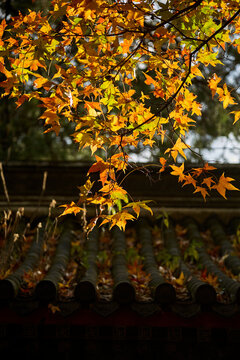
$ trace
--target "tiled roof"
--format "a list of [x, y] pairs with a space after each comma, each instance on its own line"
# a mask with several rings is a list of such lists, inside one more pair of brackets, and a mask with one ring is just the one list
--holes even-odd
[[240, 284], [239, 280], [240, 266], [240, 243], [238, 231], [240, 219], [236, 218], [226, 225], [216, 216], [209, 217], [203, 224], [197, 222], [194, 218], [186, 216], [176, 222], [169, 218], [167, 223], [141, 218], [123, 232], [117, 226], [110, 230], [95, 227], [87, 239], [84, 235], [80, 222], [71, 218], [56, 226], [55, 222], [49, 223], [49, 218], [36, 221], [32, 229], [24, 226], [23, 221], [19, 223], [7, 240], [2, 239], [1, 262], [0, 300], [4, 304], [28, 301], [53, 304], [53, 309], [70, 302], [84, 305], [100, 303], [113, 308], [123, 304], [142, 308], [145, 303], [149, 312], [152, 304], [154, 308], [175, 310], [186, 307], [182, 312], [184, 317], [188, 307], [190, 312], [188, 316], [196, 314], [205, 306], [214, 311], [232, 314], [238, 311], [240, 300]]
[[[155, 359], [161, 345], [161, 353], [168, 359], [200, 359], [207, 354], [209, 359], [231, 358], [240, 340], [240, 234], [239, 193], [237, 192], [227, 201], [215, 198], [205, 204], [199, 197], [193, 198], [188, 191], [176, 189], [167, 174], [161, 183], [153, 183], [152, 189], [136, 175], [134, 181], [127, 184], [128, 190], [136, 196], [142, 192], [144, 198], [155, 198], [154, 217], [142, 217], [128, 225], [124, 233], [115, 227], [110, 232], [107, 227], [95, 228], [86, 240], [83, 230], [83, 223], [80, 217], [57, 217], [54, 211], [48, 216], [50, 200], [56, 196], [58, 203], [70, 199], [71, 188], [60, 196], [60, 190], [67, 181], [67, 176], [73, 175], [78, 186], [77, 177], [79, 167], [67, 169], [65, 174], [62, 167], [51, 173], [51, 168], [36, 169], [42, 176], [34, 178], [33, 183], [38, 183], [39, 192], [34, 188], [27, 190], [30, 179], [16, 175], [16, 167], [5, 169], [11, 205], [6, 203], [3, 193], [0, 197], [0, 206], [6, 210], [1, 219], [0, 234], [0, 349], [13, 350], [11, 336], [23, 350], [30, 345], [30, 354], [43, 353], [48, 345], [52, 349], [51, 356], [58, 352], [68, 353], [68, 348], [73, 352], [82, 344], [87, 359], [106, 352], [106, 346], [111, 348], [111, 358], [131, 358], [144, 354]], [[47, 186], [39, 202], [43, 171], [49, 171]], [[26, 206], [25, 216], [16, 211], [19, 205]], [[217, 353], [211, 349], [212, 341], [218, 347]], [[227, 175], [236, 178], [238, 170]], [[166, 211], [168, 217], [162, 218], [162, 211]], [[62, 182], [54, 188], [58, 177]], [[29, 169], [29, 174], [33, 174], [33, 168]], [[12, 207], [12, 213], [6, 209]]]

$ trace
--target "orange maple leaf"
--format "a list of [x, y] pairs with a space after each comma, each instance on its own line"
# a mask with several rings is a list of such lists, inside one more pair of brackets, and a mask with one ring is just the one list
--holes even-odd
[[191, 184], [195, 187], [193, 188], [196, 188], [196, 180], [190, 175], [192, 174], [187, 174], [186, 176], [185, 174], [184, 181], [184, 182], [182, 186], [183, 186]]
[[202, 279], [207, 282], [211, 285], [215, 287], [217, 286], [218, 282], [218, 277], [213, 274], [209, 273]]
[[37, 77], [39, 78], [35, 79], [33, 84], [37, 89], [42, 87], [43, 85], [50, 84], [49, 80], [43, 77]]
[[146, 78], [145, 82], [147, 85], [151, 85], [151, 84], [155, 86], [155, 88], [159, 86], [159, 85], [152, 77], [147, 74], [144, 73], [144, 74]]
[[124, 40], [121, 44], [121, 48], [123, 52], [124, 53], [128, 53], [129, 51], [129, 49], [133, 42], [133, 38], [129, 39], [128, 41], [128, 39], [124, 39]]
[[209, 163], [205, 163], [203, 167], [197, 168], [193, 168], [192, 170], [192, 174], [197, 177], [201, 175], [201, 174], [211, 170], [215, 170], [216, 168], [210, 165], [207, 164]]
[[165, 158], [161, 157], [160, 156], [159, 161], [162, 166], [160, 170], [159, 171], [160, 174], [162, 172], [165, 171], [166, 165], [167, 160]]
[[92, 165], [88, 171], [88, 175], [89, 174], [93, 172], [100, 172], [100, 182], [101, 180], [103, 187], [105, 183], [106, 183], [109, 172], [109, 164], [105, 163], [103, 159], [96, 155], [95, 155], [97, 162], [96, 162]]
[[0, 86], [6, 89], [4, 95], [8, 95], [10, 92], [14, 84], [15, 79], [11, 72], [6, 69], [4, 65], [0, 62], [0, 73], [2, 73], [6, 76], [6, 80], [0, 82]]
[[206, 177], [208, 178], [204, 178], [204, 181], [203, 179], [202, 184], [206, 184], [209, 189], [211, 189], [212, 185], [211, 187], [211, 184], [216, 182], [211, 178], [213, 177]]
[[214, 170], [217, 168], [213, 166], [212, 166], [207, 163], [205, 163], [203, 167], [203, 171]]
[[0, 39], [1, 39], [4, 33], [5, 29], [7, 25], [6, 21], [4, 18], [0, 24]]
[[198, 186], [197, 186], [195, 191], [193, 191], [195, 192], [193, 193], [200, 192], [204, 199], [205, 202], [206, 200], [206, 196], [210, 194], [208, 193], [206, 188]]
[[40, 118], [41, 119], [45, 119], [45, 127], [46, 125], [50, 125], [52, 126], [48, 129], [43, 132], [45, 133], [49, 133], [47, 132], [54, 131], [58, 136], [60, 129], [59, 117], [56, 112], [57, 111], [49, 110], [45, 110], [45, 111]]

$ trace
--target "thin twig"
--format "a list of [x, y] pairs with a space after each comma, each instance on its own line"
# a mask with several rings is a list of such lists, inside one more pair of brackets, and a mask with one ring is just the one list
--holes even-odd
[[7, 203], [10, 203], [10, 199], [9, 197], [7, 188], [6, 183], [5, 177], [4, 175], [2, 163], [0, 161], [0, 173], [3, 185], [4, 193], [7, 200]]

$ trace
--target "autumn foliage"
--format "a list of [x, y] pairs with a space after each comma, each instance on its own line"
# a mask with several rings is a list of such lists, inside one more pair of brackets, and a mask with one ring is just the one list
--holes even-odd
[[[230, 45], [236, 47], [240, 54], [240, 1], [170, 0], [166, 1], [132, 0], [113, 1], [109, 0], [53, 0], [47, 13], [30, 11], [25, 15], [20, 14], [8, 22], [4, 19], [0, 25], [0, 64], [2, 96], [15, 97], [17, 107], [34, 98], [38, 100], [43, 110], [41, 117], [45, 122], [47, 132], [54, 131], [58, 136], [64, 118], [75, 124], [74, 141], [82, 148], [89, 147], [95, 161], [88, 171], [86, 183], [81, 186], [79, 200], [66, 206], [63, 214], [85, 212], [88, 205], [96, 204], [96, 215], [88, 225], [89, 230], [100, 217], [102, 223], [109, 223], [125, 229], [126, 222], [139, 216], [141, 207], [151, 211], [147, 201], [133, 201], [123, 187], [118, 175], [127, 171], [129, 148], [140, 146], [160, 147], [167, 141], [171, 145], [162, 152], [159, 162], [159, 171], [163, 173], [168, 166], [183, 185], [191, 185], [195, 193], [200, 192], [204, 199], [215, 189], [225, 198], [227, 190], [238, 190], [231, 183], [232, 179], [222, 174], [219, 179], [212, 175], [214, 167], [206, 163], [189, 171], [184, 171], [184, 160], [190, 147], [184, 140], [188, 130], [196, 125], [192, 115], [201, 116], [201, 106], [191, 86], [194, 79], [200, 77], [210, 89], [213, 97], [218, 98], [224, 108], [237, 103], [226, 84], [215, 74], [210, 78], [204, 78], [200, 68], [222, 64], [218, 54]], [[137, 93], [135, 88], [137, 69], [142, 69], [148, 92]], [[94, 173], [99, 175], [99, 191], [91, 192], [94, 182], [91, 177]], [[153, 110], [148, 100], [153, 98], [157, 105]], [[240, 117], [240, 110], [235, 110], [235, 123]], [[175, 162], [182, 158], [182, 165]]]

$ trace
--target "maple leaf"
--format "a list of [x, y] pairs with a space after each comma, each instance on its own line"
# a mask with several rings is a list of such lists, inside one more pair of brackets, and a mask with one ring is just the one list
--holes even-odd
[[49, 80], [43, 77], [38, 77], [35, 81], [34, 79], [34, 83], [33, 83], [36, 88], [40, 88], [45, 85], [50, 83]]
[[0, 62], [0, 72], [2, 73], [6, 76], [6, 80], [1, 82], [0, 83], [0, 87], [1, 87], [5, 88], [5, 92], [4, 95], [6, 95], [10, 94], [10, 93], [15, 81], [15, 77], [11, 72], [6, 69], [4, 65]]
[[184, 163], [182, 163], [182, 165], [178, 167], [179, 166], [171, 165], [169, 166], [174, 170], [171, 173], [171, 174], [179, 177], [179, 180], [177, 181], [183, 182], [181, 181], [185, 180], [186, 177], [184, 173], [183, 174], [184, 170]]
[[231, 113], [235, 114], [234, 115], [234, 120], [233, 124], [235, 124], [240, 118], [240, 110], [236, 111], [232, 111]]
[[91, 192], [92, 187], [94, 184], [94, 180], [92, 183], [90, 179], [88, 179], [84, 185], [78, 187], [78, 188], [80, 191], [80, 198], [83, 198], [85, 200], [87, 195]]
[[131, 207], [133, 210], [137, 215], [138, 218], [140, 214], [140, 209], [142, 208], [148, 211], [153, 215], [152, 209], [147, 205], [145, 204], [152, 201], [150, 200], [144, 200], [146, 201], [142, 201], [132, 202], [124, 206], [124, 208]]
[[180, 276], [178, 278], [174, 279], [174, 281], [177, 285], [182, 286], [183, 286], [186, 280], [183, 272], [181, 270]]
[[[127, 166], [127, 161], [129, 157], [126, 153], [121, 152], [117, 154], [115, 154], [112, 156], [111, 157], [111, 164], [115, 167], [117, 171], [121, 170], [125, 171], [125, 170]], [[121, 160], [122, 159], [124, 160]]]
[[145, 83], [148, 85], [155, 85], [153, 86], [158, 87], [158, 83], [155, 81], [157, 80], [155, 80], [150, 76], [149, 75], [144, 73], [144, 74], [146, 78]]
[[200, 192], [204, 199], [205, 202], [206, 200], [206, 196], [210, 194], [208, 193], [206, 188], [199, 186], [197, 186], [194, 192], [194, 193], [199, 192]]
[[213, 274], [209, 273], [202, 279], [205, 281], [206, 281], [206, 282], [214, 287], [216, 287], [218, 283], [218, 277]]
[[133, 215], [124, 210], [123, 210], [113, 215], [105, 215], [107, 216], [102, 215], [102, 216], [104, 219], [100, 225], [100, 226], [106, 223], [110, 223], [110, 229], [115, 225], [119, 227], [121, 231], [122, 230], [125, 231], [127, 220], [134, 220], [135, 218]]
[[1, 39], [2, 39], [5, 29], [7, 25], [6, 21], [7, 20], [3, 19], [0, 24], [0, 45], [1, 47], [4, 43]]
[[122, 128], [123, 128], [126, 121], [126, 119], [124, 117], [120, 116], [113, 115], [113, 116], [110, 126], [112, 131], [117, 131]]
[[223, 89], [220, 89], [218, 90], [219, 98], [220, 101], [223, 101], [223, 107], [225, 110], [225, 108], [229, 106], [227, 105], [233, 104], [231, 105], [236, 104], [236, 103], [232, 97], [231, 98], [230, 92], [229, 92], [226, 84], [224, 84], [223, 87]]
[[202, 184], [206, 184], [209, 189], [211, 189], [212, 186], [211, 185], [213, 182], [215, 185], [215, 181], [211, 178], [213, 177], [206, 177], [202, 182]]
[[216, 189], [222, 196], [226, 199], [225, 193], [226, 195], [226, 190], [234, 190], [239, 191], [239, 189], [234, 186], [229, 182], [234, 181], [234, 179], [229, 177], [225, 177], [224, 172], [219, 179], [218, 184], [212, 186], [212, 188]]
[[111, 199], [114, 200], [123, 200], [126, 204], [128, 201], [127, 192], [121, 187], [115, 183], [109, 183], [101, 188], [100, 191], [105, 193], [110, 194]]
[[59, 306], [51, 304], [50, 302], [48, 305], [48, 307], [54, 315], [56, 312], [60, 312], [61, 311], [59, 307]]
[[166, 165], [167, 160], [165, 158], [161, 157], [160, 156], [159, 161], [162, 166], [160, 170], [159, 171], [160, 174], [162, 172], [165, 171]]
[[121, 49], [123, 53], [128, 53], [129, 51], [129, 49], [133, 42], [133, 38], [129, 39], [128, 41], [128, 39], [124, 39], [124, 40], [121, 44]]
[[84, 209], [80, 207], [72, 201], [71, 204], [60, 205], [60, 207], [65, 207], [65, 209], [63, 213], [58, 216], [63, 216], [69, 214], [73, 214], [75, 215], [81, 211], [84, 211]]
[[52, 131], [54, 131], [58, 136], [61, 126], [60, 128], [59, 120], [59, 116], [52, 110], [46, 110], [40, 117], [40, 119], [45, 119], [45, 126], [47, 125], [51, 125], [51, 127], [49, 129], [45, 130], [45, 133]]
[[207, 163], [205, 163], [202, 169], [204, 170], [202, 171], [216, 170], [216, 167], [212, 166]]
[[219, 77], [214, 73], [212, 77], [208, 82], [209, 88], [210, 88], [212, 93], [212, 96], [213, 98], [216, 93], [218, 88], [217, 86], [218, 84], [221, 80], [221, 78]]
[[205, 163], [203, 167], [195, 168], [192, 169], [192, 173], [195, 177], [199, 177], [200, 175], [209, 171], [214, 170], [217, 168], [213, 166], [212, 166], [207, 163]]
[[184, 181], [184, 182], [182, 186], [188, 185], [191, 184], [195, 187], [193, 188], [196, 188], [197, 181], [190, 175], [192, 174], [187, 174], [186, 176], [185, 174]]
[[206, 279], [207, 275], [207, 270], [205, 267], [201, 272], [201, 279], [204, 280]]
[[25, 95], [23, 95], [20, 97], [19, 98], [16, 102], [17, 108], [21, 106], [24, 102], [28, 100], [30, 98], [28, 96], [24, 94]]
[[177, 155], [180, 154], [186, 159], [186, 156], [182, 149], [186, 149], [191, 147], [180, 140], [182, 139], [178, 138], [175, 144], [172, 148], [168, 148], [165, 152], [166, 153], [170, 152], [172, 157], [173, 157], [174, 161], [176, 161]]
[[99, 112], [96, 112], [95, 108], [96, 109], [98, 110], [101, 111], [101, 107], [99, 103], [100, 102], [91, 102], [85, 101], [84, 107], [88, 109], [88, 112], [90, 116], [98, 116], [99, 114]]
[[95, 155], [97, 162], [96, 162], [92, 165], [88, 171], [88, 175], [89, 174], [93, 172], [100, 172], [100, 179], [103, 185], [105, 184], [107, 180], [108, 174], [109, 165], [101, 158], [99, 156]]
[[192, 107], [193, 101], [196, 97], [197, 96], [192, 93], [187, 89], [185, 89], [184, 93], [184, 97], [182, 101], [181, 102], [182, 106], [189, 112]]
[[39, 67], [41, 67], [45, 69], [46, 69], [45, 65], [44, 65], [37, 59], [33, 59], [30, 65], [30, 70], [37, 71]]
[[150, 139], [146, 139], [143, 143], [143, 145], [149, 145], [151, 147], [154, 145], [155, 141], [155, 140]]
[[191, 106], [191, 111], [192, 115], [195, 114], [199, 116], [202, 114], [202, 110], [201, 112], [202, 107], [201, 104], [197, 103], [198, 102], [193, 102]]

